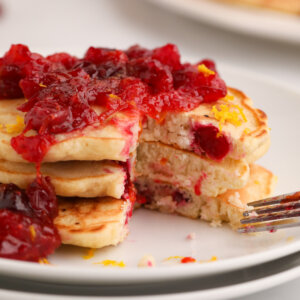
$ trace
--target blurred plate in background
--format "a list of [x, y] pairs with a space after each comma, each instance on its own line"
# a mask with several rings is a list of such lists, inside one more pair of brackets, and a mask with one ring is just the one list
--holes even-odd
[[228, 4], [219, 3], [212, 0], [150, 0], [154, 3], [167, 9], [206, 23], [233, 31], [260, 37], [263, 38], [269, 38], [287, 42], [300, 44], [300, 16], [287, 14], [269, 10], [257, 8], [236, 6]]

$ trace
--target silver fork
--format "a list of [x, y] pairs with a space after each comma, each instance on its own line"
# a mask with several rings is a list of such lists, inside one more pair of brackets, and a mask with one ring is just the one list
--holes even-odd
[[298, 191], [293, 193], [285, 194], [256, 201], [247, 204], [255, 208], [243, 213], [244, 218], [240, 220], [242, 226], [236, 230], [240, 233], [245, 233], [258, 232], [265, 231], [274, 232], [278, 229], [300, 226], [300, 220], [296, 218], [300, 216], [300, 191]]

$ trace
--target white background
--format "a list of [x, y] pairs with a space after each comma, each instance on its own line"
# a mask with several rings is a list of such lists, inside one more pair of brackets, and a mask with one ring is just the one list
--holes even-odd
[[[296, 45], [241, 35], [203, 24], [166, 11], [148, 2], [139, 0], [51, 0], [1, 0], [3, 14], [0, 18], [0, 52], [6, 51], [12, 43], [26, 43], [33, 51], [64, 51], [76, 53], [82, 53], [91, 45], [96, 46], [124, 48], [137, 43], [150, 48], [170, 42], [177, 44], [184, 57], [195, 57], [199, 59], [206, 57], [213, 58], [223, 70], [221, 65], [230, 65], [251, 71], [255, 71], [281, 81], [300, 91], [300, 44]], [[245, 300], [263, 299], [268, 300], [285, 299], [294, 300], [298, 299], [300, 279], [291, 282], [264, 292], [241, 298]]]

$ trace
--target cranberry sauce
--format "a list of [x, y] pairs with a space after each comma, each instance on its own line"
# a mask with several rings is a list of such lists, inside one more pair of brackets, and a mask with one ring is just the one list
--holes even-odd
[[131, 201], [133, 203], [135, 202], [136, 194], [134, 185], [132, 181], [131, 175], [133, 166], [132, 167], [131, 162], [129, 159], [125, 162], [118, 162], [118, 164], [122, 166], [126, 175], [125, 177], [124, 188], [124, 192], [122, 196], [122, 199]]
[[[25, 97], [29, 100], [18, 109], [25, 112], [25, 127], [24, 132], [12, 140], [13, 148], [26, 159], [32, 162], [39, 163], [55, 141], [53, 134], [64, 133], [83, 128], [91, 124], [104, 122], [115, 112], [136, 109], [143, 115], [147, 115], [158, 120], [162, 120], [167, 112], [176, 112], [192, 110], [204, 102], [212, 102], [226, 95], [227, 91], [225, 83], [218, 75], [213, 62], [209, 60], [204, 60], [196, 64], [181, 64], [178, 50], [175, 45], [170, 44], [153, 50], [145, 49], [135, 45], [126, 51], [102, 48], [89, 48], [84, 57], [80, 59], [65, 53], [59, 53], [46, 57], [33, 53], [25, 45], [13, 45], [9, 51], [0, 59], [0, 99]], [[106, 108], [99, 117], [90, 105], [99, 105]], [[29, 129], [34, 129], [38, 136], [29, 138], [24, 135]], [[202, 72], [198, 66], [204, 66], [209, 72]], [[38, 153], [31, 156], [31, 152]]]
[[56, 248], [61, 244], [60, 237], [53, 223], [53, 219], [58, 214], [57, 205], [57, 201], [54, 190], [50, 182], [49, 178], [38, 177], [28, 188], [26, 192], [21, 190], [13, 184], [0, 184], [0, 257], [30, 261], [36, 261], [47, 256], [55, 251]]
[[195, 124], [192, 130], [192, 137], [193, 139], [191, 145], [194, 152], [200, 155], [206, 155], [210, 158], [219, 161], [223, 159], [228, 153], [231, 149], [231, 144], [227, 136], [223, 134], [220, 134], [219, 129], [213, 125], [209, 125]]

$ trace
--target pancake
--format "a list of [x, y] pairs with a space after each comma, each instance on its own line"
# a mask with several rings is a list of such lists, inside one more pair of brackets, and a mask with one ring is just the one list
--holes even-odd
[[[95, 197], [110, 196], [119, 199], [121, 198], [124, 192], [126, 173], [124, 168], [116, 162], [110, 161], [91, 162], [79, 161], [71, 161], [69, 162], [46, 163], [41, 165], [41, 173], [46, 176], [50, 176], [52, 184], [53, 184], [57, 195], [69, 197]], [[0, 163], [0, 183], [13, 183], [24, 189], [36, 178], [36, 170], [33, 164], [25, 163], [18, 163], [5, 161], [1, 160]]]
[[196, 194], [181, 187], [162, 182], [155, 182], [154, 180], [144, 177], [137, 178], [136, 185], [138, 191], [140, 195], [140, 201], [147, 208], [160, 211], [166, 213], [174, 213], [191, 218], [198, 218], [212, 222], [213, 225], [219, 225], [223, 222], [229, 222], [233, 228], [240, 226], [240, 220], [242, 217], [242, 212], [249, 209], [247, 203], [267, 197], [271, 194], [277, 178], [269, 171], [257, 165], [251, 165], [250, 170], [250, 177], [248, 183], [242, 188], [229, 190], [215, 197], [210, 197], [202, 195], [198, 196]]
[[62, 240], [62, 243], [84, 247], [95, 248], [100, 248], [111, 245], [116, 245], [124, 240], [124, 239], [128, 233], [128, 227], [127, 223], [128, 215], [131, 210], [131, 205], [130, 201], [121, 200], [108, 197], [103, 198], [85, 199], [81, 198], [77, 199], [59, 199], [59, 214], [55, 220], [55, 224], [58, 230]]
[[[221, 132], [228, 140], [230, 144], [230, 149], [226, 157], [238, 160], [243, 158], [250, 163], [255, 161], [266, 153], [269, 147], [270, 142], [269, 129], [267, 122], [267, 117], [265, 113], [260, 110], [253, 107], [252, 100], [248, 98], [245, 94], [235, 89], [229, 88], [228, 91], [229, 97], [224, 99], [220, 99], [215, 103], [206, 103], [202, 104], [196, 109], [189, 112], [167, 114], [163, 122], [159, 123], [149, 118], [143, 125], [143, 130], [140, 141], [157, 141], [174, 146], [180, 149], [191, 151], [196, 151], [193, 145], [195, 133], [195, 128], [200, 125], [205, 126], [212, 125], [220, 129], [220, 122], [216, 119], [216, 115], [213, 111], [213, 106], [220, 110], [221, 105], [224, 105], [224, 109], [228, 108], [234, 111], [238, 114], [238, 120], [242, 124], [232, 124], [237, 122], [237, 120], [232, 120], [236, 122], [227, 121], [222, 125]], [[247, 121], [245, 121], [240, 111], [242, 111]]]
[[[116, 113], [107, 124], [103, 126], [98, 125], [88, 126], [82, 130], [78, 130], [68, 133], [54, 135], [57, 143], [52, 146], [45, 156], [43, 162], [51, 162], [75, 160], [111, 160], [126, 161], [130, 153], [134, 152], [137, 146], [138, 135], [140, 130], [139, 121], [140, 117], [138, 113]], [[17, 135], [21, 132], [22, 128], [17, 128], [8, 131], [6, 125], [16, 124], [16, 117], [19, 116], [23, 117], [25, 115], [16, 108], [23, 103], [24, 99], [18, 100], [1, 100], [0, 111], [0, 124], [2, 125], [0, 129], [0, 159], [9, 161], [20, 162], [26, 161], [10, 146], [10, 141], [12, 137]], [[100, 114], [100, 107], [93, 108]], [[27, 134], [35, 135], [36, 133], [33, 131]]]
[[194, 193], [213, 197], [230, 189], [235, 189], [243, 187], [247, 183], [249, 176], [249, 164], [242, 160], [237, 161], [229, 158], [224, 159], [221, 163], [197, 155], [191, 152], [177, 149], [173, 147], [156, 142], [141, 142], [138, 148], [137, 155], [136, 176], [143, 176], [158, 182], [160, 181], [175, 185], [179, 185], [184, 188]]

